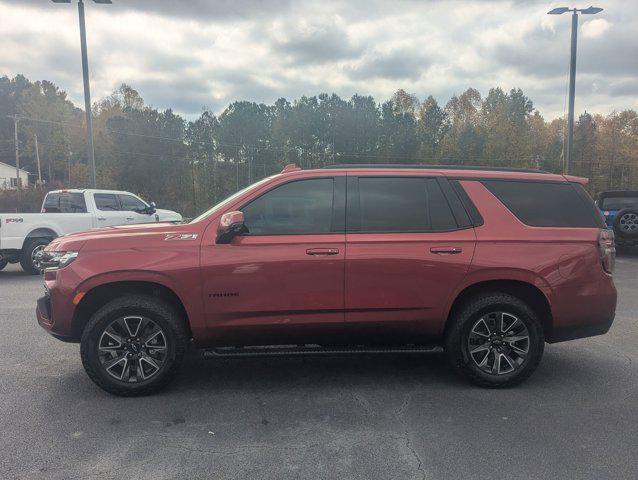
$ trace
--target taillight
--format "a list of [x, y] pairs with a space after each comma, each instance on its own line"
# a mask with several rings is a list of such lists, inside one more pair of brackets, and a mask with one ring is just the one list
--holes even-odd
[[614, 268], [616, 251], [615, 249], [614, 234], [613, 230], [605, 229], [600, 229], [598, 241], [602, 264], [604, 271], [611, 274]]

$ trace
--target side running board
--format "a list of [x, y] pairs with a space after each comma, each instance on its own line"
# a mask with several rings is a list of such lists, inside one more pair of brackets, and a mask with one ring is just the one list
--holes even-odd
[[441, 350], [439, 346], [433, 345], [378, 347], [352, 346], [346, 347], [324, 347], [317, 345], [305, 345], [301, 346], [287, 345], [282, 346], [265, 346], [243, 347], [217, 347], [204, 350], [203, 355], [205, 359], [273, 356], [326, 355], [382, 354], [402, 354], [425, 353]]

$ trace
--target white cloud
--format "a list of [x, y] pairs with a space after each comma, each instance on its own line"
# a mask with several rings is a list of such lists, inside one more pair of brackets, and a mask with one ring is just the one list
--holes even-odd
[[600, 37], [612, 27], [612, 24], [604, 18], [599, 18], [584, 22], [582, 26], [582, 36], [585, 38], [596, 38]]
[[[383, 101], [401, 87], [424, 98], [431, 93], [441, 102], [471, 86], [486, 94], [490, 87], [522, 88], [546, 117], [562, 115], [569, 50], [569, 15], [548, 16], [546, 2], [460, 0], [453, 2], [398, 0], [269, 1], [245, 0], [199, 1], [174, 7], [179, 2], [134, 0], [106, 7], [88, 2], [86, 11], [93, 100], [106, 96], [123, 81], [135, 87], [149, 104], [195, 117], [204, 105], [219, 111], [232, 100], [244, 99], [271, 102], [281, 96], [290, 98], [332, 91], [346, 98], [357, 92]], [[12, 76], [20, 72], [33, 80], [50, 79], [60, 86], [78, 106], [83, 104], [77, 14], [74, 6], [31, 0], [0, 0], [0, 46], [0, 73]], [[638, 76], [638, 57], [626, 54], [638, 50], [638, 13], [625, 9], [622, 0], [609, 0], [597, 18], [582, 18], [578, 63], [577, 108], [604, 113], [614, 109], [638, 108], [638, 100], [630, 86]]]

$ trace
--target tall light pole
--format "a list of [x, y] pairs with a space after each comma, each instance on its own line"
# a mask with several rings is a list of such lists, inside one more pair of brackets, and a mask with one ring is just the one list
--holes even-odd
[[[88, 58], [86, 40], [86, 35], [84, 5], [83, 0], [78, 0], [78, 8], [81, 46], [81, 52], [83, 76], [84, 94], [87, 134], [87, 152], [91, 177], [92, 188], [96, 188], [96, 172], [94, 152], [92, 116], [91, 108], [90, 87], [88, 65]], [[98, 4], [111, 4], [112, 0], [92, 0]], [[55, 3], [71, 3], [71, 0], [51, 0]]]
[[578, 19], [578, 13], [585, 14], [595, 14], [601, 12], [603, 8], [593, 7], [591, 6], [585, 9], [581, 9], [565, 7], [561, 7], [555, 8], [548, 12], [549, 15], [559, 15], [572, 11], [571, 48], [570, 65], [568, 115], [568, 126], [567, 149], [565, 160], [565, 169], [567, 174], [572, 174], [572, 168], [573, 139], [574, 119], [575, 84], [576, 66], [577, 41]]

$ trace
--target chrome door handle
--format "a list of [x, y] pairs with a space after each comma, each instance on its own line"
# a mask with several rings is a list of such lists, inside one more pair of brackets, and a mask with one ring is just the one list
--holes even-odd
[[457, 254], [462, 253], [462, 248], [458, 247], [432, 247], [430, 250], [431, 253], [446, 255]]
[[307, 255], [337, 255], [340, 251], [336, 248], [313, 248], [311, 249], [307, 249], [306, 252]]
[[100, 221], [104, 221], [107, 219], [104, 217], [98, 217], [97, 220]]
[[130, 220], [131, 221], [135, 219], [132, 217], [126, 217], [126, 220]]

